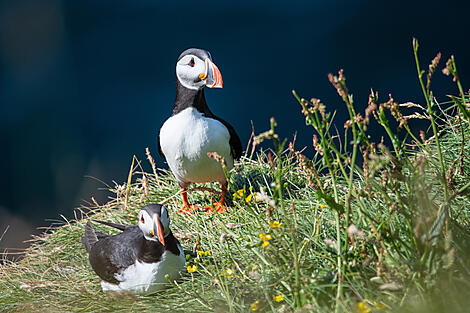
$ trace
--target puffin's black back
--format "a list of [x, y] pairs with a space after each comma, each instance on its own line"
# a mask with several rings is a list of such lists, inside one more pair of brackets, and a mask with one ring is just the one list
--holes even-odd
[[[138, 226], [134, 225], [122, 225], [114, 224], [116, 228], [125, 229], [122, 233], [112, 236], [105, 235], [104, 233], [94, 232], [88, 221], [85, 237], [82, 237], [82, 241], [89, 254], [89, 261], [93, 269], [102, 280], [112, 283], [118, 283], [114, 275], [134, 264], [137, 261], [148, 263], [154, 263], [160, 261], [163, 254], [166, 250], [176, 255], [180, 255], [180, 251], [178, 247], [179, 243], [170, 231], [169, 235], [165, 237], [165, 247], [160, 242], [147, 240]], [[87, 236], [93, 238], [89, 244], [87, 241]], [[90, 236], [90, 231], [93, 232]], [[88, 244], [90, 249], [86, 245]]]
[[142, 241], [144, 238], [142, 232], [138, 226], [134, 226], [129, 228], [121, 233], [114, 236], [110, 236], [97, 241], [92, 247], [89, 256], [89, 261], [93, 269], [99, 277], [105, 281], [113, 283], [118, 283], [114, 275], [124, 269], [130, 266], [136, 262]]

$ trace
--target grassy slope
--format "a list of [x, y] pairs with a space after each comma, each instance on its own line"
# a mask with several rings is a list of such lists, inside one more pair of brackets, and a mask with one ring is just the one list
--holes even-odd
[[[315, 188], [308, 185], [307, 175], [298, 168], [295, 159], [284, 159], [286, 206], [295, 205], [296, 221], [296, 231], [291, 234], [285, 223], [279, 228], [271, 228], [268, 221], [284, 221], [284, 217], [274, 210], [269, 219], [266, 215], [268, 204], [258, 201], [235, 200], [228, 213], [221, 215], [200, 214], [188, 216], [174, 216], [172, 227], [186, 249], [209, 250], [211, 255], [190, 259], [190, 264], [199, 264], [196, 273], [184, 275], [183, 279], [172, 287], [154, 296], [146, 296], [105, 294], [101, 292], [98, 279], [89, 266], [86, 253], [80, 242], [86, 219], [67, 223], [38, 238], [22, 261], [6, 264], [0, 268], [0, 309], [7, 311], [82, 311], [86, 312], [155, 310], [177, 312], [246, 311], [258, 300], [263, 311], [293, 306], [292, 288], [297, 284], [292, 264], [292, 235], [294, 237], [302, 256], [298, 261], [301, 265], [299, 276], [302, 281], [304, 302], [312, 309], [328, 312], [332, 305], [332, 293], [335, 286], [335, 251], [323, 241], [335, 239], [333, 212], [315, 197]], [[177, 193], [178, 188], [170, 174], [166, 173], [156, 178], [146, 175], [150, 180], [146, 196], [143, 183], [134, 184], [131, 188], [127, 207], [125, 203], [125, 186], [118, 187], [117, 199], [98, 209], [93, 218], [122, 223], [135, 223], [137, 210], [147, 202], [161, 202]], [[379, 291], [377, 287], [385, 280], [393, 281], [391, 271], [375, 283], [370, 283], [370, 278], [379, 276], [376, 264], [352, 271], [342, 309], [349, 312], [349, 306], [365, 297], [395, 306], [404, 289]], [[231, 175], [236, 189], [246, 189], [249, 195], [249, 187], [265, 186], [269, 195], [273, 179], [271, 167], [262, 154], [256, 162], [245, 158]], [[357, 253], [369, 253], [372, 259], [376, 258], [373, 251], [377, 247], [364, 239], [357, 247]], [[210, 202], [210, 197], [201, 192], [192, 192], [192, 202], [203, 204]], [[369, 202], [367, 207], [371, 214], [382, 219], [387, 213]], [[272, 239], [267, 247], [260, 246], [259, 233], [271, 233]], [[451, 159], [456, 152], [454, 140], [448, 139], [449, 144], [444, 147]], [[172, 197], [166, 204], [171, 208], [177, 208], [180, 204], [179, 197]], [[368, 239], [375, 238], [371, 229], [358, 225]], [[279, 303], [272, 300], [275, 295], [284, 295], [284, 301]], [[230, 279], [223, 274], [229, 267], [233, 272]], [[399, 264], [389, 265], [395, 271], [403, 270]], [[368, 255], [358, 256], [355, 260], [359, 262], [367, 259]], [[466, 159], [464, 172], [469, 174], [470, 167]], [[98, 229], [109, 232], [108, 228], [96, 225]], [[400, 285], [406, 282], [396, 278]]]
[[[150, 309], [155, 307], [157, 303], [160, 310], [183, 311], [187, 312], [191, 308], [199, 312], [205, 308], [221, 307], [224, 312], [226, 304], [224, 291], [214, 286], [217, 278], [221, 287], [230, 282], [232, 290], [243, 287], [245, 279], [252, 280], [248, 275], [247, 269], [238, 269], [242, 264], [227, 263], [235, 256], [242, 257], [247, 264], [260, 262], [256, 254], [260, 250], [274, 249], [274, 242], [267, 248], [245, 249], [250, 241], [259, 242], [258, 233], [269, 231], [269, 226], [265, 221], [263, 204], [253, 203], [232, 206], [229, 213], [222, 215], [199, 214], [188, 216], [174, 216], [171, 227], [173, 231], [180, 239], [185, 249], [191, 249], [198, 242], [199, 249], [211, 251], [211, 256], [200, 258], [221, 269], [212, 274], [202, 263], [194, 276], [186, 275], [180, 286], [171, 288], [154, 297], [129, 296], [124, 298], [104, 294], [100, 291], [99, 280], [90, 268], [85, 251], [80, 242], [86, 220], [75, 221], [54, 229], [52, 233], [39, 237], [26, 256], [21, 262], [9, 263], [1, 268], [0, 289], [5, 291], [0, 296], [0, 305], [8, 311], [12, 309], [72, 311], [78, 308], [88, 311], [104, 311], [121, 308], [124, 312], [130, 309]], [[125, 195], [97, 210], [93, 218], [123, 223], [135, 223], [137, 210], [147, 202], [160, 202], [178, 192], [178, 187], [169, 173], [150, 180], [148, 195], [142, 198], [144, 188], [138, 184], [131, 188], [127, 209], [124, 204]], [[244, 183], [258, 185], [269, 181], [269, 166], [265, 163], [256, 163], [246, 160], [237, 167], [238, 185]], [[195, 203], [207, 204], [211, 200], [200, 192], [194, 192], [190, 200]], [[312, 192], [305, 189], [305, 182], [291, 181], [300, 189], [304, 199]], [[310, 201], [298, 200], [305, 208], [307, 214], [311, 214], [315, 203]], [[231, 279], [222, 275], [221, 270], [233, 267], [235, 272]], [[174, 197], [166, 204], [173, 209], [180, 205], [179, 197]], [[229, 234], [233, 237], [224, 241], [219, 240], [222, 234]], [[109, 232], [107, 228], [96, 225], [97, 229]], [[236, 305], [240, 309], [248, 304], [243, 302]], [[126, 187], [119, 187], [121, 191]]]
[[[230, 200], [229, 211], [224, 214], [198, 214], [183, 216], [174, 214], [180, 203], [177, 185], [169, 172], [157, 175], [133, 171], [134, 184], [115, 187], [116, 199], [103, 206], [84, 210], [85, 219], [70, 221], [37, 238], [24, 259], [18, 262], [7, 262], [0, 267], [0, 311], [79, 312], [139, 311], [178, 312], [244, 312], [252, 310], [280, 312], [384, 311], [417, 312], [464, 312], [469, 302], [468, 292], [470, 269], [470, 224], [469, 193], [464, 187], [470, 180], [470, 161], [468, 157], [470, 131], [468, 123], [442, 113], [439, 139], [446, 171], [445, 183], [439, 180], [440, 161], [436, 141], [431, 138], [396, 158], [384, 148], [375, 150], [367, 142], [361, 149], [370, 149], [364, 168], [356, 167], [351, 174], [350, 161], [351, 151], [332, 154], [330, 170], [325, 156], [318, 154], [311, 160], [307, 160], [292, 150], [283, 153], [281, 158], [275, 150], [270, 156], [262, 152], [252, 158], [243, 158], [231, 173], [231, 193], [242, 190]], [[165, 290], [151, 296], [128, 294], [102, 293], [98, 278], [89, 266], [86, 253], [80, 242], [88, 214], [93, 214], [93, 218], [120, 223], [136, 223], [136, 214], [143, 205], [152, 202], [164, 202], [173, 212], [171, 228], [187, 251], [209, 251], [210, 255], [193, 255], [187, 262], [194, 270]], [[204, 205], [213, 201], [209, 192], [195, 191], [190, 194], [191, 203]], [[273, 132], [266, 132], [263, 138], [273, 138], [277, 151], [282, 150]], [[114, 231], [102, 225], [95, 225], [96, 229], [109, 233]], [[443, 215], [443, 203], [448, 203], [449, 216]], [[330, 145], [337, 139], [325, 139], [321, 144]], [[445, 202], [444, 185], [448, 188], [449, 200]], [[266, 196], [254, 194], [262, 188]], [[322, 122], [323, 131], [329, 128], [328, 123]], [[283, 224], [276, 228], [275, 220]]]

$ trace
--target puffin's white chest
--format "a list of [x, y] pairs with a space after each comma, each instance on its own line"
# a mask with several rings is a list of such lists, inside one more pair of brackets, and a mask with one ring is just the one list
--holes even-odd
[[225, 182], [225, 175], [219, 163], [207, 157], [207, 152], [216, 152], [225, 158], [229, 171], [233, 166], [233, 159], [231, 155], [229, 142], [230, 135], [226, 127], [220, 122], [214, 119], [204, 117], [203, 115], [194, 108], [188, 108], [169, 118], [163, 125], [160, 131], [160, 145], [171, 170], [179, 182], [185, 184], [193, 182], [205, 182], [214, 181]]
[[114, 284], [103, 281], [101, 282], [102, 290], [105, 291], [131, 291], [141, 293], [151, 293], [167, 286], [168, 281], [165, 277], [168, 273], [170, 282], [171, 281], [179, 278], [179, 273], [183, 270], [186, 261], [184, 253], [180, 245], [178, 245], [181, 254], [177, 256], [167, 251], [163, 253], [161, 261], [156, 263], [146, 263], [138, 261], [120, 273], [116, 274], [115, 277], [120, 283], [118, 284]]

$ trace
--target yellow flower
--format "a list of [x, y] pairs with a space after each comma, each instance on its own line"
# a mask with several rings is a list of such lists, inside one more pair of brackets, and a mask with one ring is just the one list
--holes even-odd
[[266, 234], [262, 233], [257, 236], [263, 241], [261, 245], [264, 247], [268, 246], [270, 242], [268, 241], [272, 240], [272, 236], [270, 234]]
[[270, 234], [266, 234], [262, 233], [257, 236], [261, 239], [261, 240], [266, 241], [272, 240], [272, 236]]
[[257, 300], [253, 303], [252, 303], [250, 307], [252, 311], [254, 311], [258, 310], [260, 306], [260, 302]]
[[191, 273], [195, 272], [198, 268], [198, 266], [196, 265], [191, 265], [193, 266], [188, 266], [187, 269], [188, 272]]
[[356, 313], [369, 313], [371, 310], [365, 303], [361, 301], [362, 302], [358, 302], [356, 308]]
[[202, 250], [198, 250], [197, 253], [199, 256], [204, 256], [202, 255], [206, 256], [210, 256], [211, 254], [212, 253], [208, 250], [204, 251]]
[[327, 206], [325, 204], [321, 204], [318, 206], [322, 209], [326, 208]]
[[252, 198], [252, 194], [248, 195], [245, 199], [245, 201], [248, 202], [246, 203], [251, 202]]
[[270, 227], [275, 228], [277, 228], [281, 226], [283, 224], [278, 221], [274, 221], [269, 223]]
[[274, 300], [277, 302], [282, 302], [284, 298], [283, 295], [277, 295], [273, 297], [273, 301]]
[[229, 269], [224, 270], [226, 271], [222, 271], [222, 274], [228, 278], [232, 278], [233, 270], [229, 268]]
[[382, 303], [379, 303], [375, 301], [373, 302], [377, 310], [382, 310], [386, 309], [386, 305]]
[[245, 190], [243, 189], [241, 189], [239, 190], [233, 194], [233, 197], [238, 199], [242, 197], [245, 194]]

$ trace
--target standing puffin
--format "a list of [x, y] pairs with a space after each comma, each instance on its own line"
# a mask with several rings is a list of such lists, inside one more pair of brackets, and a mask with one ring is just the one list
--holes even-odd
[[[192, 212], [196, 207], [188, 203], [186, 189], [190, 183], [202, 183], [216, 181], [220, 183], [222, 187], [220, 201], [213, 204], [217, 212], [221, 213], [225, 211], [224, 201], [227, 185], [225, 174], [220, 164], [207, 156], [207, 152], [216, 152], [224, 158], [228, 170], [233, 169], [234, 161], [240, 158], [242, 153], [242, 147], [241, 142], [233, 127], [229, 123], [212, 113], [207, 104], [204, 94], [204, 87], [215, 88], [223, 88], [223, 82], [221, 74], [218, 68], [213, 62], [209, 52], [201, 49], [191, 48], [181, 53], [176, 64], [176, 97], [171, 117], [165, 121], [160, 130], [158, 137], [160, 154], [167, 162], [181, 189], [183, 208], [180, 212]], [[211, 205], [205, 208], [211, 211]]]
[[164, 276], [169, 275], [170, 280], [177, 279], [186, 262], [185, 255], [179, 242], [173, 235], [169, 227], [170, 219], [166, 207], [159, 204], [150, 204], [139, 210], [139, 225], [123, 225], [101, 221], [97, 222], [119, 229], [122, 233], [112, 236], [94, 231], [90, 222], [88, 221], [85, 228], [85, 235], [80, 238], [89, 255], [89, 261], [93, 269], [102, 280], [101, 285], [103, 291], [131, 291], [139, 293], [151, 293], [163, 287], [169, 280]]

